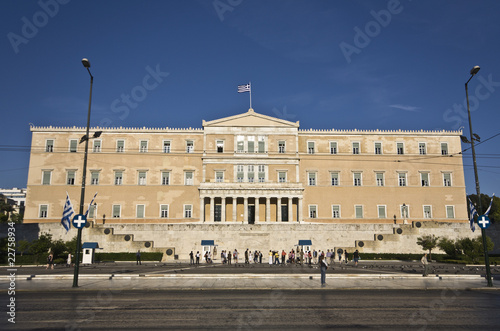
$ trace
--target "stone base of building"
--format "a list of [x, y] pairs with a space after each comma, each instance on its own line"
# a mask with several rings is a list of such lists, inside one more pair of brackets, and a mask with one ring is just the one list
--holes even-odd
[[[324, 251], [342, 248], [351, 253], [356, 249], [363, 253], [423, 253], [421, 246], [417, 245], [417, 238], [426, 235], [434, 235], [438, 237], [459, 238], [479, 236], [480, 232], [472, 233], [467, 222], [453, 222], [418, 221], [407, 224], [281, 224], [163, 224], [91, 224], [82, 231], [82, 242], [97, 242], [102, 252], [159, 252], [164, 252], [164, 260], [188, 259], [191, 251], [201, 253], [210, 250], [216, 259], [219, 258], [221, 250], [238, 250], [242, 259], [245, 249], [262, 251], [265, 258], [270, 250], [284, 250], [288, 252], [293, 249], [297, 250], [299, 241], [310, 240], [311, 244], [304, 248]], [[67, 234], [59, 223], [39, 223], [40, 233], [51, 233], [54, 239], [70, 240], [78, 233], [73, 227]]]

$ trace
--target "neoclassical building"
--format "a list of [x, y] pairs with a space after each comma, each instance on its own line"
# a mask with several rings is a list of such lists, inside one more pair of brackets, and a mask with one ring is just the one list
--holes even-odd
[[[102, 131], [101, 137], [89, 140], [86, 204], [97, 191], [96, 203], [90, 210], [89, 218], [96, 224], [280, 224], [401, 224], [425, 221], [467, 223], [466, 197], [459, 131], [345, 130], [333, 129], [329, 130], [299, 129], [299, 122], [292, 122], [264, 115], [250, 109], [243, 114], [202, 122], [202, 128], [91, 128], [91, 132]], [[67, 191], [78, 212], [82, 173], [84, 145], [78, 143], [86, 128], [70, 127], [32, 127], [32, 144], [28, 182], [25, 222], [60, 222]]]

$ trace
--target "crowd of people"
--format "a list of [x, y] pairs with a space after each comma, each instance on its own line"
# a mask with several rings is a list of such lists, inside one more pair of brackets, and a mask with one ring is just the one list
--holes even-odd
[[[270, 266], [275, 265], [286, 265], [291, 264], [306, 265], [319, 264], [321, 258], [333, 266], [338, 255], [338, 262], [347, 264], [351, 257], [347, 250], [338, 249], [336, 252], [332, 249], [327, 249], [326, 253], [322, 250], [313, 250], [293, 249], [288, 252], [284, 250], [269, 250], [268, 257], [268, 263]], [[228, 250], [222, 250], [220, 253], [220, 263], [229, 265], [241, 263], [248, 264], [262, 264], [264, 254], [259, 250], [252, 251], [248, 249], [245, 250], [241, 262], [240, 259], [240, 254], [236, 248], [234, 251]], [[195, 254], [192, 250], [189, 254], [190, 258], [190, 264], [199, 265], [201, 256], [199, 250]], [[212, 251], [205, 251], [203, 257], [206, 264], [213, 263]], [[352, 256], [352, 260], [356, 267], [360, 258], [359, 251], [356, 249]], [[217, 254], [215, 248], [213, 254]]]

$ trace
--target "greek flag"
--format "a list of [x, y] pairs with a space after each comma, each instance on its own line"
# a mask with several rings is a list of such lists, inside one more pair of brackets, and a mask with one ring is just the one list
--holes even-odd
[[96, 192], [91, 202], [90, 203], [89, 207], [86, 212], [85, 214], [86, 218], [92, 205], [97, 195], [97, 192]]
[[244, 84], [242, 85], [238, 85], [238, 93], [251, 92], [251, 85], [249, 84]]
[[68, 192], [67, 194], [67, 198], [64, 207], [63, 212], [63, 216], [61, 220], [61, 223], [66, 230], [68, 232], [71, 226], [71, 219], [73, 218], [74, 212], [69, 196]]
[[491, 200], [488, 208], [484, 214], [484, 215], [488, 216], [491, 209], [494, 197], [495, 194], [493, 194], [491, 198]]
[[469, 215], [470, 223], [470, 227], [473, 233], [475, 231], [475, 227], [474, 216], [479, 216], [475, 208], [475, 207], [469, 197], [468, 197], [470, 213]]

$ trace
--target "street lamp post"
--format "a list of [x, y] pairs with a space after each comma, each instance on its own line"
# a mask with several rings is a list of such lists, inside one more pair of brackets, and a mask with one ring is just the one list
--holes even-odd
[[[472, 129], [470, 109], [469, 103], [468, 90], [468, 84], [472, 77], [476, 75], [480, 68], [479, 66], [474, 66], [470, 72], [471, 76], [465, 84], [466, 98], [467, 103], [468, 117], [470, 133], [470, 139], [473, 161], [475, 180], [476, 189], [478, 200], [478, 204], [477, 209], [478, 215], [482, 215], [482, 210], [481, 201], [479, 181], [476, 160], [474, 138]], [[485, 229], [481, 228], [482, 241], [483, 245], [486, 272], [487, 286], [492, 287], [493, 286], [492, 281], [490, 267], [489, 258], [487, 249]]]
[[[82, 139], [82, 141], [85, 137], [85, 146], [84, 157], [83, 170], [81, 192], [79, 214], [84, 214], [84, 204], [85, 192], [86, 178], [87, 160], [88, 152], [89, 130], [90, 125], [91, 103], [92, 97], [93, 77], [90, 71], [90, 63], [88, 59], [84, 58], [82, 61], [83, 66], [86, 68], [90, 76], [90, 91], [89, 100], [87, 121], [86, 134]], [[76, 256], [76, 260], [74, 272], [73, 287], [78, 287], [78, 279], [80, 259], [82, 228], [78, 228], [77, 241]]]

